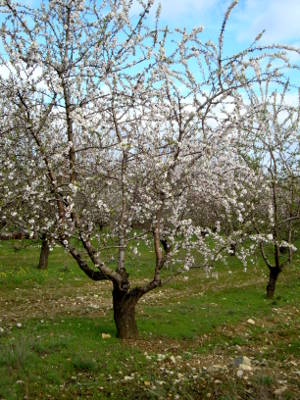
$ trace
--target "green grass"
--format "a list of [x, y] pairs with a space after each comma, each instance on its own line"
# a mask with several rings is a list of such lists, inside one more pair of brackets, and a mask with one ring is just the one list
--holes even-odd
[[62, 286], [69, 282], [72, 285], [78, 285], [86, 281], [85, 277], [71, 257], [60, 247], [54, 247], [50, 254], [49, 261], [49, 268], [46, 270], [38, 270], [37, 267], [39, 258], [40, 244], [38, 241], [28, 240], [21, 241], [13, 240], [7, 241], [0, 241], [0, 288], [4, 290], [7, 289], [12, 289], [16, 287], [29, 288], [39, 285]]
[[[273, 399], [275, 390], [286, 384], [286, 390], [280, 395], [282, 399], [296, 399], [300, 389], [296, 371], [300, 369], [300, 309], [300, 281], [299, 258], [281, 274], [279, 280], [275, 300], [265, 299], [266, 271], [259, 260], [257, 266], [250, 266], [245, 273], [236, 257], [229, 257], [229, 267], [220, 264], [216, 266], [220, 278], [206, 277], [203, 270], [191, 270], [187, 282], [180, 277], [171, 282], [167, 287], [158, 289], [156, 293], [141, 299], [137, 309], [137, 318], [141, 339], [136, 341], [121, 341], [116, 339], [112, 313], [110, 308], [111, 286], [105, 283], [93, 283], [86, 278], [72, 260], [61, 248], [57, 247], [51, 252], [48, 271], [37, 271], [36, 266], [39, 254], [38, 242], [31, 241], [17, 242], [4, 240], [0, 245], [0, 297], [1, 317], [0, 326], [4, 331], [0, 333], [0, 399], [81, 399], [204, 399], [210, 392], [210, 399]], [[258, 365], [246, 380], [238, 378], [231, 360], [240, 355], [248, 355]], [[131, 270], [134, 280], [148, 278], [153, 264], [153, 253], [149, 253], [145, 246], [137, 271]], [[228, 368], [224, 371], [208, 372], [210, 365], [223, 364]], [[110, 334], [111, 338], [103, 339], [102, 333]], [[247, 322], [248, 318], [254, 319], [254, 326]], [[90, 307], [96, 302], [99, 308]]]

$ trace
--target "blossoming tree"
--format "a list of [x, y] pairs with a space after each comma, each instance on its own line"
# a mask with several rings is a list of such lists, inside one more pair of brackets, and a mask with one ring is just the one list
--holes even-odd
[[[299, 168], [300, 156], [299, 138], [300, 126], [300, 117], [299, 94], [288, 80], [281, 80], [276, 86], [260, 81], [256, 89], [248, 89], [248, 99], [243, 110], [239, 109], [235, 118], [239, 120], [239, 135], [240, 147], [250, 168], [261, 177], [261, 183], [258, 190], [258, 200], [251, 219], [256, 234], [251, 236], [259, 246], [262, 258], [269, 270], [269, 279], [267, 287], [267, 297], [271, 298], [274, 296], [277, 279], [285, 265], [292, 260], [293, 252], [297, 250], [294, 244], [299, 235], [300, 205], [300, 172]], [[258, 77], [261, 72], [257, 66]]]
[[[65, 248], [89, 278], [112, 281], [114, 318], [119, 338], [132, 338], [138, 335], [134, 308], [142, 296], [165, 283], [163, 274], [166, 269], [171, 274], [187, 272], [192, 264], [195, 252], [204, 252], [207, 259], [214, 258], [213, 252], [227, 246], [222, 235], [200, 226], [190, 216], [191, 206], [190, 199], [196, 185], [207, 186], [206, 199], [218, 197], [218, 186], [222, 196], [232, 199], [231, 208], [237, 203], [241, 213], [244, 209], [239, 191], [224, 190], [247, 166], [232, 145], [231, 126], [225, 112], [232, 102], [241, 98], [240, 92], [252, 86], [258, 80], [251, 64], [267, 57], [271, 62], [278, 59], [277, 48], [256, 48], [256, 42], [247, 49], [228, 57], [223, 54], [224, 31], [230, 13], [236, 3], [232, 3], [225, 16], [217, 45], [201, 40], [201, 27], [190, 32], [177, 30], [173, 37], [177, 45], [171, 45], [169, 29], [158, 29], [158, 11], [152, 28], [146, 18], [154, 1], [138, 1], [133, 9], [132, 1], [54, 0], [41, 3], [39, 8], [25, 6], [9, 0], [1, 2], [1, 11], [6, 15], [2, 30], [2, 41], [5, 54], [1, 60], [9, 72], [1, 82], [3, 93], [9, 100], [9, 117], [1, 127], [1, 136], [11, 138], [7, 143], [7, 174], [15, 174], [7, 185], [21, 201], [3, 212], [8, 216], [15, 212], [17, 221], [27, 229], [42, 232]], [[140, 265], [139, 245], [143, 241], [151, 245], [154, 252], [152, 280], [131, 288], [127, 263]], [[213, 248], [206, 245], [203, 235], [205, 229], [212, 234], [217, 245]], [[20, 146], [25, 148], [22, 158], [22, 176], [16, 173], [20, 159], [15, 150]], [[111, 267], [105, 255], [107, 251], [115, 251], [115, 266]], [[101, 232], [96, 228], [100, 217], [106, 221], [107, 229]], [[229, 173], [226, 153], [230, 156], [235, 173]], [[262, 78], [271, 81], [274, 73], [271, 67]], [[235, 241], [243, 231], [234, 230]], [[213, 184], [206, 182], [214, 176]]]

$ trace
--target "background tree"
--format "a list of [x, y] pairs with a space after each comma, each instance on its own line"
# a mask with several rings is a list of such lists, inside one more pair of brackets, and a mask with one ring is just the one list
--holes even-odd
[[[243, 111], [239, 110], [238, 117], [240, 121], [240, 133], [241, 145], [251, 168], [263, 177], [263, 183], [258, 190], [261, 194], [261, 199], [257, 204], [255, 211], [252, 215], [252, 222], [257, 235], [255, 239], [259, 244], [261, 254], [265, 263], [269, 270], [269, 281], [267, 287], [267, 297], [271, 298], [274, 296], [276, 281], [284, 266], [292, 260], [293, 253], [296, 249], [294, 243], [298, 235], [299, 225], [299, 180], [300, 176], [299, 163], [300, 159], [299, 136], [300, 109], [298, 96], [287, 80], [274, 86], [260, 82], [257, 88], [248, 91], [248, 100]], [[271, 246], [272, 250], [271, 255], [265, 248]]]

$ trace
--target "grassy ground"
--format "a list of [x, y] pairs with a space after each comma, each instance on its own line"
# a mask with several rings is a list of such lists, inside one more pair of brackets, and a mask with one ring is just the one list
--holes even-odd
[[[217, 266], [218, 278], [207, 277], [202, 270], [192, 270], [187, 281], [180, 276], [167, 286], [149, 294], [138, 304], [137, 317], [141, 338], [135, 341], [116, 340], [111, 308], [111, 285], [107, 282], [94, 283], [84, 276], [75, 264], [61, 248], [55, 248], [50, 256], [48, 271], [36, 271], [40, 245], [36, 242], [2, 241], [0, 248], [0, 399], [160, 399], [268, 399], [300, 399], [300, 257], [280, 275], [275, 300], [267, 300], [264, 295], [267, 278], [265, 269], [260, 262], [245, 272], [234, 257], [230, 258], [228, 267]], [[137, 282], [149, 276], [153, 256], [145, 253], [134, 277]], [[250, 357], [252, 369], [241, 374], [234, 365], [234, 360], [240, 356]]]

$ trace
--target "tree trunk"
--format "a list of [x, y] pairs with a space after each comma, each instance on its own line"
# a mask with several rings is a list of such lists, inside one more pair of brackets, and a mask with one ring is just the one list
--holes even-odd
[[102, 223], [98, 223], [98, 224], [100, 231], [101, 232], [102, 232], [104, 228], [104, 224]]
[[285, 254], [288, 253], [288, 248], [283, 246], [281, 246], [279, 247], [280, 251], [281, 254]]
[[274, 297], [275, 289], [278, 276], [281, 271], [279, 268], [275, 267], [270, 267], [269, 270], [269, 281], [266, 289], [267, 293], [267, 298], [271, 298], [270, 299]]
[[5, 227], [7, 223], [5, 222], [7, 221], [1, 220], [0, 223], [0, 231]]
[[236, 250], [237, 244], [235, 243], [231, 243], [230, 246], [230, 254], [231, 256], [235, 256], [236, 254]]
[[48, 267], [48, 259], [50, 250], [48, 242], [46, 235], [43, 234], [42, 237], [42, 243], [39, 261], [38, 268], [39, 269], [47, 269]]
[[[288, 250], [289, 254], [288, 258], [288, 262], [291, 264], [292, 263], [293, 255], [293, 251], [291, 247], [289, 247]], [[289, 228], [288, 237], [288, 243], [292, 243], [293, 239], [293, 235], [291, 227]]]
[[123, 339], [133, 339], [138, 337], [138, 332], [135, 315], [135, 308], [138, 301], [141, 296], [137, 290], [133, 290], [129, 292], [122, 291], [114, 284], [113, 295], [113, 300], [114, 320], [116, 325], [117, 333], [117, 337]]

